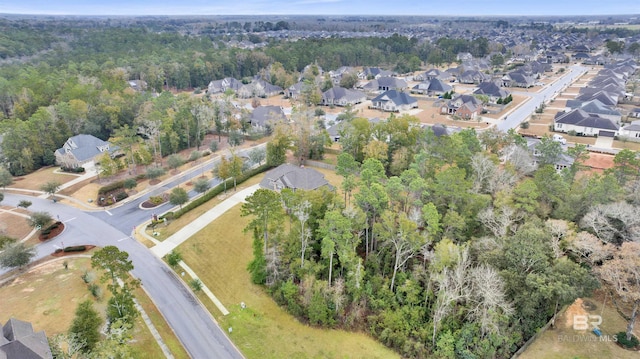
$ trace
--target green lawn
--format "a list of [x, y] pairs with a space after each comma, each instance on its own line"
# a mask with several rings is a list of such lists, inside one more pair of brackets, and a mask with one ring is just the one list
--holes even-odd
[[[201, 294], [199, 296], [224, 329], [232, 328], [231, 338], [248, 359], [283, 358], [399, 358], [399, 356], [365, 334], [314, 328], [300, 322], [280, 308], [275, 303], [262, 287], [251, 284], [249, 274], [246, 269], [248, 263], [252, 258], [251, 237], [241, 231], [249, 220], [240, 217], [240, 205], [238, 205], [183, 244], [179, 248], [184, 260], [199, 276], [231, 313], [225, 318], [207, 297]], [[245, 310], [239, 308], [242, 301], [248, 306]]]

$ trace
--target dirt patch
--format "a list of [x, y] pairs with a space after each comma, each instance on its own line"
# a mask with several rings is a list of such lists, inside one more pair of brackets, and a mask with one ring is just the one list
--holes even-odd
[[574, 303], [569, 306], [565, 312], [566, 323], [565, 324], [566, 327], [572, 327], [574, 318], [576, 315], [581, 316], [589, 315], [583, 305], [583, 301], [580, 297], [574, 301]]

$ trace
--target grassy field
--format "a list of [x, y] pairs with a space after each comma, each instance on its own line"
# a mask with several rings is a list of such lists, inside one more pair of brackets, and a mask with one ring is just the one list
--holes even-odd
[[[249, 219], [240, 217], [240, 206], [236, 206], [178, 248], [185, 261], [199, 276], [231, 313], [227, 316], [222, 316], [216, 307], [208, 298], [201, 294], [199, 296], [224, 329], [233, 328], [230, 337], [247, 358], [399, 358], [396, 354], [366, 335], [359, 333], [313, 328], [298, 321], [275, 304], [262, 287], [251, 284], [249, 274], [246, 269], [248, 263], [252, 258], [251, 237], [241, 232]], [[246, 309], [240, 309], [240, 302], [246, 303]]]
[[[0, 310], [0, 322], [3, 324], [11, 317], [31, 322], [35, 331], [44, 330], [49, 338], [56, 334], [65, 333], [73, 320], [76, 307], [82, 301], [93, 298], [80, 276], [87, 270], [91, 270], [90, 259], [76, 257], [51, 262], [38, 267], [0, 286], [0, 296], [2, 303]], [[186, 353], [178, 343], [177, 339], [161, 317], [150, 300], [142, 290], [137, 290], [136, 296], [158, 330], [162, 338], [166, 341], [176, 358], [189, 358]], [[129, 345], [133, 347], [137, 358], [156, 358], [163, 357], [163, 353], [141, 318], [137, 318], [134, 332], [134, 339]], [[102, 288], [106, 297], [99, 301], [94, 301], [94, 308], [103, 314], [107, 303], [106, 288]], [[64, 269], [63, 264], [65, 260], [68, 264], [68, 269]]]
[[[21, 240], [27, 235], [31, 232], [32, 228], [28, 225], [27, 218], [16, 214], [13, 209], [12, 211], [4, 212], [0, 211], [0, 232], [8, 236], [16, 239]], [[9, 207], [5, 207], [1, 209], [9, 210]]]
[[[556, 327], [543, 333], [519, 358], [526, 359], [546, 358], [551, 359], [578, 358], [582, 359], [591, 358], [605, 358], [630, 359], [640, 357], [639, 353], [623, 349], [611, 341], [601, 341], [590, 331], [578, 331], [573, 329], [573, 316], [577, 314], [582, 315], [588, 314], [597, 315], [602, 315], [602, 323], [599, 327], [604, 335], [611, 336], [618, 332], [625, 330], [627, 323], [610, 304], [611, 298], [609, 297], [603, 311], [603, 294], [593, 298], [579, 299], [564, 312], [556, 321]], [[636, 331], [636, 335], [640, 334]]]
[[32, 190], [39, 190], [42, 185], [50, 181], [56, 181], [63, 184], [79, 177], [71, 174], [55, 173], [53, 172], [59, 168], [57, 167], [48, 167], [39, 170], [26, 176], [18, 177], [14, 178], [14, 183], [7, 188], [18, 188]]

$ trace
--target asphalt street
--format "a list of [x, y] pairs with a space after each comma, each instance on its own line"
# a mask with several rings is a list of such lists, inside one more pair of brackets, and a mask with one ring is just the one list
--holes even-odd
[[540, 92], [516, 92], [516, 94], [524, 95], [530, 97], [530, 99], [517, 108], [512, 111], [508, 114], [506, 119], [499, 123], [496, 127], [501, 131], [505, 132], [512, 128], [517, 128], [519, 124], [523, 122], [527, 117], [531, 115], [540, 104], [545, 103], [558, 95], [562, 90], [571, 85], [574, 81], [588, 70], [586, 67], [579, 65], [575, 65], [568, 67], [564, 75], [551, 84], [547, 84]]
[[[153, 213], [161, 213], [167, 209], [168, 205], [161, 206], [150, 211], [140, 209], [139, 205], [151, 196], [160, 194], [213, 168], [218, 161], [209, 161], [203, 168], [178, 174], [171, 180], [136, 199], [106, 211], [86, 212], [60, 203], [34, 197], [10, 193], [6, 193], [2, 204], [16, 207], [20, 200], [28, 200], [32, 202], [31, 211], [45, 211], [65, 222], [65, 231], [55, 238], [37, 246], [35, 259], [46, 257], [60, 247], [87, 244], [101, 246], [114, 245], [127, 252], [134, 265], [132, 275], [141, 280], [143, 287], [152, 299], [192, 358], [243, 358], [242, 354], [229, 339], [207, 310], [167, 265], [152, 253], [149, 249], [130, 237], [133, 228], [147, 221]], [[252, 149], [243, 149], [236, 153], [241, 156], [245, 156]], [[212, 186], [220, 182], [216, 179], [212, 179]], [[197, 194], [193, 191], [189, 191], [190, 198]], [[7, 269], [0, 269], [0, 274], [6, 273]], [[264, 148], [266, 144], [256, 146]]]

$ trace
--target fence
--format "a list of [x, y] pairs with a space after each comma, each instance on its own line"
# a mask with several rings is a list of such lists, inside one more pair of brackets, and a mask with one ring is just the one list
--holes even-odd
[[331, 170], [335, 170], [335, 165], [330, 164], [322, 162], [309, 160], [305, 160], [304, 163], [305, 167], [306, 166], [321, 168]]
[[518, 350], [511, 358], [511, 359], [515, 359], [525, 351], [531, 344], [549, 328], [562, 313], [566, 310], [566, 305], [565, 307], [554, 315], [546, 324], [521, 347]]

